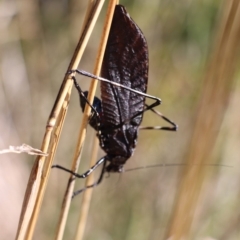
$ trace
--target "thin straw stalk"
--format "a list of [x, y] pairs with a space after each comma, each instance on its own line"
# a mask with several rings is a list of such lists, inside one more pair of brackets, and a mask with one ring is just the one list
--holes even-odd
[[186, 162], [188, 167], [184, 168], [177, 198], [176, 199], [174, 211], [172, 215], [172, 220], [166, 238], [175, 240], [182, 239], [192, 239], [190, 235], [191, 226], [194, 218], [194, 214], [197, 206], [199, 196], [204, 185], [204, 181], [207, 176], [206, 172], [206, 168], [202, 167], [195, 168], [190, 165], [196, 163], [203, 166], [210, 162], [212, 151], [216, 142], [223, 118], [228, 106], [228, 103], [234, 82], [234, 71], [236, 67], [237, 54], [239, 49], [240, 25], [240, 5], [238, 0], [234, 0], [230, 2], [226, 1], [222, 9], [223, 15], [217, 34], [214, 51], [210, 60], [209, 68], [204, 79], [202, 89], [196, 114], [196, 121], [189, 149], [188, 157]]
[[[102, 36], [101, 40], [97, 59], [95, 68], [94, 70], [94, 74], [99, 75], [107, 42], [108, 37], [114, 12], [115, 6], [119, 2], [115, 0], [111, 0], [109, 3], [105, 22]], [[75, 239], [80, 240], [83, 238], [85, 228], [88, 214], [89, 210], [92, 193], [93, 189], [92, 188], [87, 190], [83, 193], [83, 197], [79, 218]], [[98, 139], [95, 139], [93, 147], [93, 151], [90, 162], [90, 166], [94, 165], [96, 160], [98, 147]], [[85, 186], [87, 186], [93, 183], [94, 181], [94, 176], [92, 173], [86, 180]]]
[[[43, 152], [50, 153], [49, 157], [45, 161], [45, 157], [37, 157], [33, 166], [29, 179], [25, 194], [16, 237], [17, 240], [26, 239], [32, 239], [33, 234], [40, 209], [51, 167], [60, 135], [63, 123], [64, 123], [70, 97], [72, 85], [72, 81], [65, 76], [56, 100], [48, 120], [44, 137], [41, 149]], [[83, 29], [80, 39], [71, 62], [68, 68], [68, 70], [75, 68], [78, 66], [84, 50], [100, 11], [99, 6], [101, 1], [97, 1], [92, 10], [87, 18], [86, 25]], [[42, 173], [44, 166], [44, 172]]]
[[[71, 200], [74, 188], [75, 182], [73, 176], [70, 176], [63, 200], [62, 207], [59, 220], [55, 239], [59, 240], [62, 239], [67, 220], [67, 218], [70, 207]], [[91, 109], [88, 105], [86, 105], [83, 116], [82, 122], [79, 133], [79, 136], [76, 149], [71, 168], [73, 172], [77, 172], [79, 167], [81, 155], [86, 134], [86, 128]], [[101, 39], [100, 46], [97, 57], [96, 64], [94, 71], [95, 76], [100, 74], [103, 57], [105, 50], [106, 43], [114, 10], [116, 4], [115, 1], [111, 1], [110, 5], [112, 6], [111, 14], [107, 13], [108, 25], [104, 25], [103, 36]], [[88, 100], [92, 104], [95, 93], [97, 85], [97, 81], [93, 79], [92, 80], [88, 94]], [[95, 146], [93, 155], [96, 155], [97, 148]], [[95, 163], [96, 156], [94, 160]]]

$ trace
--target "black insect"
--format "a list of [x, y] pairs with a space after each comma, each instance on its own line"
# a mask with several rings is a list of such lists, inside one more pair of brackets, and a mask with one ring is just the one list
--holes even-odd
[[[87, 188], [93, 187], [100, 183], [105, 172], [122, 172], [124, 164], [133, 154], [137, 143], [138, 133], [138, 129], [152, 129], [176, 131], [177, 125], [152, 108], [154, 108], [162, 102], [159, 98], [146, 94], [147, 90], [148, 74], [148, 49], [146, 40], [140, 29], [131, 18], [123, 6], [116, 5], [113, 19], [107, 44], [102, 67], [101, 76], [103, 77], [98, 77], [84, 71], [78, 70], [71, 71], [69, 74], [75, 72], [101, 81], [101, 100], [96, 97], [94, 99], [93, 105], [89, 104], [87, 98], [88, 92], [83, 92], [73, 76], [74, 83], [80, 95], [80, 103], [83, 111], [86, 103], [92, 107], [92, 114], [89, 120], [90, 124], [97, 132], [101, 148], [106, 152], [106, 156], [102, 157], [94, 166], [82, 175], [77, 174], [65, 168], [58, 165], [53, 166], [71, 173], [78, 178], [85, 178], [103, 162], [103, 169], [99, 179], [97, 182], [75, 193], [75, 195]], [[140, 127], [144, 112], [150, 109], [172, 125], [172, 127]], [[145, 104], [145, 97], [155, 100], [151, 105]]]

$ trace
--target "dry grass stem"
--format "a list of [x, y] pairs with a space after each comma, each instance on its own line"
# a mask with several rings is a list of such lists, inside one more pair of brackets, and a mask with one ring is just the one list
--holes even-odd
[[186, 162], [188, 167], [183, 170], [181, 183], [175, 205], [175, 209], [172, 215], [172, 221], [166, 238], [177, 239], [191, 239], [190, 232], [191, 226], [193, 221], [198, 199], [206, 176], [206, 167], [191, 167], [191, 165], [196, 163], [202, 165], [209, 163], [209, 160], [219, 132], [224, 115], [227, 109], [228, 103], [234, 82], [234, 71], [236, 67], [236, 61], [239, 48], [240, 26], [240, 5], [238, 0], [234, 0], [230, 2], [225, 0], [225, 6], [221, 9], [225, 11], [221, 23], [219, 27], [214, 50], [210, 62], [208, 71], [204, 79], [198, 107], [196, 114], [196, 122], [189, 148], [190, 149]]
[[[66, 75], [65, 77], [51, 113], [47, 125], [46, 130], [41, 149], [44, 153], [51, 153], [45, 162], [45, 157], [39, 157], [36, 159], [30, 175], [29, 180], [24, 199], [20, 218], [16, 238], [17, 240], [26, 239], [32, 239], [33, 234], [41, 205], [49, 175], [50, 170], [57, 146], [63, 123], [64, 123], [70, 97], [72, 85], [72, 81]], [[80, 40], [74, 53], [74, 55], [68, 69], [76, 69], [79, 64], [82, 55], [87, 43], [100, 11], [100, 6], [103, 1], [99, 1], [93, 6], [92, 10], [87, 18], [86, 25], [83, 29]]]
[[[100, 73], [101, 68], [104, 54], [110, 29], [113, 16], [116, 3], [117, 5], [118, 3], [119, 2], [115, 0], [111, 0], [109, 3], [108, 9], [105, 22], [103, 31], [99, 48], [96, 64], [94, 70], [94, 74], [98, 76]], [[93, 189], [88, 189], [83, 193], [83, 197], [80, 214], [79, 219], [78, 226], [75, 239], [81, 240], [83, 237], [84, 231], [86, 224], [92, 193]], [[98, 146], [98, 139], [95, 139], [93, 147], [93, 151], [90, 162], [90, 166], [94, 165], [96, 161]], [[87, 186], [93, 183], [94, 181], [94, 176], [92, 173], [86, 180], [85, 186]], [[90, 97], [94, 97], [94, 94], [93, 96]]]
[[[83, 237], [86, 225], [89, 209], [92, 195], [93, 189], [92, 187], [84, 192], [83, 193], [81, 206], [78, 224], [76, 235], [75, 239], [81, 240]], [[96, 136], [93, 145], [92, 154], [90, 162], [90, 166], [93, 166], [95, 163], [99, 146], [99, 142], [97, 137]], [[85, 184], [85, 186], [92, 185], [90, 184], [94, 183], [94, 174], [90, 174], [87, 178]]]
[[[64, 231], [66, 224], [68, 214], [70, 207], [71, 200], [74, 188], [75, 182], [74, 180], [73, 182], [72, 176], [70, 176], [66, 191], [64, 197], [61, 211], [56, 234], [55, 239], [59, 240], [63, 238]], [[71, 169], [73, 169], [71, 170], [77, 173], [80, 162], [80, 158], [86, 134], [86, 129], [88, 122], [88, 117], [89, 119], [91, 108], [87, 105], [86, 105], [83, 116], [81, 125], [80, 127], [79, 136], [76, 149], [73, 160]], [[90, 85], [88, 97], [89, 102], [92, 104], [95, 93], [97, 85], [97, 81], [93, 79]], [[98, 6], [97, 11], [95, 11], [95, 14], [98, 15], [104, 2], [105, 1], [100, 1], [94, 5], [93, 4], [93, 8], [97, 8], [95, 7]], [[100, 74], [100, 67], [99, 70], [96, 74]], [[99, 61], [97, 58], [97, 62]]]
[[[184, 240], [193, 239], [240, 239], [239, 224], [240, 171], [238, 166], [240, 157], [240, 117], [239, 106], [240, 98], [239, 39], [240, 9], [238, 0], [212, 1], [161, 1], [157, 0], [145, 1], [121, 1], [129, 15], [142, 31], [148, 43], [149, 69], [147, 93], [162, 98], [162, 104], [153, 111], [147, 111], [143, 116], [143, 120], [138, 132], [136, 148], [133, 155], [126, 163], [125, 174], [110, 174], [110, 178], [103, 177], [102, 183], [97, 187], [88, 189], [71, 200], [72, 192], [98, 181], [103, 165], [84, 179], [77, 179], [68, 189], [63, 202], [63, 198], [70, 174], [56, 169], [51, 170], [51, 165], [56, 163], [81, 174], [96, 162], [105, 153], [100, 149], [98, 139], [92, 139], [97, 132], [89, 125], [88, 116], [90, 109], [86, 109], [83, 119], [78, 95], [71, 77], [64, 74], [68, 71], [76, 68], [98, 74], [102, 59], [97, 56], [99, 45], [104, 46], [100, 35], [107, 36], [107, 32], [102, 32], [109, 2], [96, 0], [79, 1], [37, 1], [21, 0], [19, 1], [3, 1], [0, 5], [1, 14], [0, 71], [0, 146], [1, 178], [0, 191], [3, 195], [0, 199], [1, 213], [1, 239], [56, 239], [99, 239], [114, 238], [114, 240], [131, 239], [180, 239]], [[155, 126], [162, 122], [158, 110], [179, 125], [177, 133], [145, 130], [144, 126]], [[88, 90], [92, 78], [75, 75], [83, 91]], [[100, 94], [94, 94], [95, 82], [91, 86], [89, 98]], [[123, 59], [127, 64], [133, 61], [134, 57]]]

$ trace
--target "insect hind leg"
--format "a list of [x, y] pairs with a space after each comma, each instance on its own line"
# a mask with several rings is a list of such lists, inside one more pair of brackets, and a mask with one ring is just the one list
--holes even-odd
[[171, 125], [173, 126], [139, 126], [139, 129], [142, 130], [160, 130], [173, 131], [177, 131], [178, 127], [178, 125], [176, 124], [168, 118], [163, 115], [163, 114], [153, 108], [157, 106], [161, 103], [156, 99], [156, 100], [153, 104], [149, 105], [145, 104], [146, 108], [142, 111], [136, 114], [129, 119], [123, 122], [119, 125], [117, 126], [119, 127], [123, 126], [126, 122], [128, 122], [138, 116], [143, 114], [145, 112], [149, 110], [151, 111], [163, 119]]
[[[155, 102], [150, 105], [146, 105], [146, 107], [143, 111], [139, 112], [127, 120], [120, 124], [122, 125], [126, 122], [142, 114], [146, 111], [152, 109], [157, 106], [161, 104], [161, 99], [151, 95], [139, 91], [126, 86], [109, 80], [95, 75], [90, 73], [83, 70], [75, 69], [77, 70], [72, 70], [67, 73], [70, 74], [77, 73], [79, 74], [87, 77], [96, 79], [103, 82], [108, 83], [114, 86], [125, 89], [129, 91], [151, 99], [155, 101]], [[74, 83], [76, 87], [77, 89], [80, 88], [76, 81], [75, 77], [73, 77]], [[76, 84], [78, 85], [77, 87]]]
[[156, 101], [148, 107], [154, 107], [160, 104], [161, 104], [161, 99], [160, 99], [156, 97], [142, 92], [131, 88], [124, 85], [120, 84], [116, 82], [111, 81], [105, 78], [100, 77], [90, 73], [83, 70], [75, 69], [77, 70], [72, 70], [67, 73], [67, 74], [71, 74], [75, 73], [75, 72], [79, 74], [87, 77], [96, 79], [103, 82], [108, 83], [112, 85], [117, 87], [122, 88], [140, 95], [154, 100]]
[[171, 126], [140, 126], [139, 129], [142, 130], [162, 130], [173, 131], [177, 131], [178, 127], [179, 126], [172, 121], [166, 117], [161, 113], [153, 108], [148, 108], [152, 106], [150, 104], [150, 106], [146, 104], [145, 105], [147, 110], [150, 110], [157, 115], [163, 119], [171, 125], [173, 126], [169, 127]]
[[123, 125], [130, 120], [133, 119], [138, 116], [149, 110], [150, 110], [162, 118], [167, 122], [172, 125], [172, 127], [158, 126], [154, 126], [148, 127], [149, 126], [144, 127], [142, 126], [138, 127], [142, 130], [162, 130], [173, 131], [177, 131], [178, 127], [179, 126], [156, 110], [153, 108], [161, 104], [161, 99], [156, 97], [133, 89], [123, 85], [109, 80], [101, 77], [99, 77], [85, 71], [76, 69], [77, 70], [73, 70], [69, 71], [69, 74], [75, 73], [76, 72], [81, 75], [96, 79], [113, 85], [117, 87], [120, 87], [125, 89], [151, 99], [156, 101], [150, 105], [145, 104], [146, 108], [136, 114], [129, 119], [121, 123], [121, 127]]

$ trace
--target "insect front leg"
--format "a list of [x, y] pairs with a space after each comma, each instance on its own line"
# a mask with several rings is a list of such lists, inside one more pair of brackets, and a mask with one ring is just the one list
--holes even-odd
[[98, 185], [102, 182], [103, 176], [105, 172], [106, 162], [108, 161], [104, 161], [103, 166], [99, 179], [94, 183], [83, 188], [79, 190], [74, 192], [72, 196], [73, 199], [76, 195], [77, 195], [86, 190], [90, 188], [92, 188]]
[[74, 172], [73, 171], [59, 165], [52, 165], [52, 168], [57, 168], [72, 174], [74, 176], [78, 178], [85, 178], [91, 174], [96, 168], [106, 161], [106, 157], [104, 157], [102, 158], [96, 162], [97, 163], [84, 173], [83, 174], [79, 174]]

